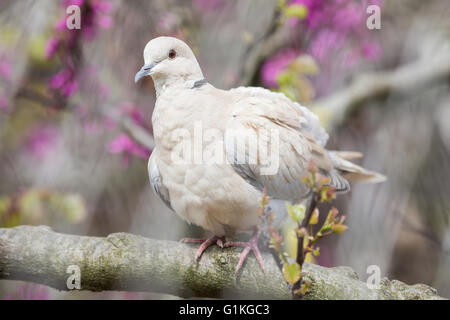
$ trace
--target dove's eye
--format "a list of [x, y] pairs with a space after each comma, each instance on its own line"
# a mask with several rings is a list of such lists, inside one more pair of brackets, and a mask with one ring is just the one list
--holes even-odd
[[172, 49], [172, 50], [169, 51], [168, 56], [170, 59], [174, 59], [176, 56], [176, 51]]

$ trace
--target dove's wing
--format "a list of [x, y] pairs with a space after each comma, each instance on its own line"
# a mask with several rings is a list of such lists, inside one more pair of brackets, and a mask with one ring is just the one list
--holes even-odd
[[[272, 102], [274, 109], [277, 109], [281, 112], [283, 112], [278, 106], [282, 107], [288, 105], [290, 108], [295, 107], [301, 111], [301, 118], [296, 119], [301, 122], [302, 128], [310, 134], [320, 145], [325, 146], [328, 140], [329, 136], [320, 123], [319, 119], [316, 114], [315, 114], [305, 107], [296, 102], [294, 102], [288, 98], [282, 93], [277, 93], [261, 87], [239, 87], [230, 90], [230, 93], [242, 99], [250, 97], [255, 97], [264, 98]], [[284, 110], [284, 112], [290, 112], [288, 110]], [[290, 117], [293, 115], [287, 115]]]
[[329, 156], [323, 145], [326, 141], [328, 136], [313, 113], [297, 104], [292, 102], [282, 94], [273, 93], [265, 89], [259, 88], [238, 88], [231, 90], [236, 97], [227, 126], [225, 141], [225, 150], [228, 159], [237, 173], [255, 187], [261, 189], [265, 187], [268, 195], [275, 198], [285, 200], [300, 200], [308, 194], [308, 188], [301, 181], [301, 177], [307, 173], [306, 168], [310, 160], [314, 161], [321, 173], [330, 177], [336, 189], [349, 187], [347, 182], [337, 173]]
[[164, 185], [162, 176], [161, 175], [156, 162], [157, 153], [155, 148], [152, 153], [149, 159], [148, 166], [148, 170], [149, 174], [150, 182], [155, 192], [168, 207], [173, 210], [170, 200], [169, 192], [166, 186]]

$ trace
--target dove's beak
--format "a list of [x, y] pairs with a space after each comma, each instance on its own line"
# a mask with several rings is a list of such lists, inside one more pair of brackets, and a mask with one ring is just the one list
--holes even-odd
[[136, 83], [142, 78], [150, 74], [150, 73], [152, 69], [156, 64], [157, 63], [149, 63], [151, 64], [144, 65], [141, 69], [141, 70], [136, 73], [135, 78], [135, 83]]

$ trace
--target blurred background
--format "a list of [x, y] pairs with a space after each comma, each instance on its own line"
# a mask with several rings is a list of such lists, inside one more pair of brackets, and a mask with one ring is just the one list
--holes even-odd
[[[388, 182], [376, 185], [353, 184], [351, 193], [341, 196], [334, 204], [347, 218], [349, 229], [341, 236], [333, 236], [320, 243], [321, 254], [314, 262], [326, 266], [346, 265], [355, 269], [363, 282], [368, 278], [367, 266], [378, 265], [383, 276], [411, 284], [424, 283], [437, 288], [440, 295], [450, 298], [450, 21], [450, 2], [411, 0], [396, 1], [366, 0], [196, 0], [192, 1], [160, 0], [147, 1], [93, 0], [0, 0], [0, 228], [23, 224], [48, 225], [59, 232], [83, 235], [105, 236], [114, 232], [129, 232], [157, 239], [178, 240], [183, 237], [203, 235], [201, 229], [188, 225], [168, 209], [151, 191], [147, 171], [147, 161], [153, 147], [151, 118], [155, 97], [152, 80], [148, 76], [136, 86], [133, 77], [143, 64], [142, 49], [150, 39], [162, 35], [175, 36], [187, 42], [195, 52], [207, 80], [218, 88], [227, 89], [241, 85], [261, 86], [282, 92], [314, 110], [330, 134], [329, 149], [362, 151], [366, 156], [357, 163], [388, 175]], [[60, 292], [44, 286], [24, 282], [2, 280], [0, 284], [0, 299], [176, 298], [159, 294], [114, 292], [100, 293], [78, 292]], [[68, 30], [66, 8], [74, 3], [81, 8], [81, 29]], [[380, 7], [380, 28], [372, 28], [376, 13]]]

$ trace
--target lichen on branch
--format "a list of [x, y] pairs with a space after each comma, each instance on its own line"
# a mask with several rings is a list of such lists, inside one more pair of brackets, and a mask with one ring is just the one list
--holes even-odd
[[[212, 247], [207, 250], [198, 263], [194, 259], [196, 246], [170, 241], [155, 240], [125, 233], [112, 234], [106, 237], [94, 237], [70, 235], [53, 232], [49, 227], [20, 226], [12, 228], [0, 228], [0, 279], [29, 281], [44, 284], [62, 290], [68, 290], [66, 283], [70, 275], [67, 271], [69, 265], [78, 265], [81, 272], [81, 290], [100, 291], [106, 290], [145, 291], [167, 293], [183, 297], [291, 299], [291, 295], [275, 261], [269, 253], [263, 254], [266, 268], [265, 275], [260, 269], [254, 257], [248, 258], [240, 274], [234, 276], [234, 268], [240, 256], [240, 249]], [[304, 299], [441, 299], [435, 289], [422, 285], [409, 286], [397, 281], [382, 280], [380, 289], [369, 289], [365, 283], [359, 280], [354, 272], [345, 267], [327, 268], [305, 263], [303, 271], [305, 280], [311, 284]]]

